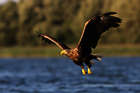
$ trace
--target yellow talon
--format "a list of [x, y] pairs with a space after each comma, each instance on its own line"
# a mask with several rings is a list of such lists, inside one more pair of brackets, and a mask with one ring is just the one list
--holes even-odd
[[88, 74], [92, 74], [92, 72], [90, 68], [88, 66]]
[[82, 74], [85, 75], [86, 75], [86, 71], [83, 67], [82, 69]]

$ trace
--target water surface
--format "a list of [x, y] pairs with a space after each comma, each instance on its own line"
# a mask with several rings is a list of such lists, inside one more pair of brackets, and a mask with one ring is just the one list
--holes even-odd
[[84, 77], [81, 73], [81, 69], [70, 60], [66, 58], [48, 58], [44, 59], [40, 58], [31, 58], [33, 59], [25, 58], [16, 59], [14, 58], [4, 59], [0, 59], [0, 93], [140, 93], [140, 57], [106, 57], [105, 59], [104, 57], [102, 62], [96, 62], [92, 69], [94, 74], [85, 76]]

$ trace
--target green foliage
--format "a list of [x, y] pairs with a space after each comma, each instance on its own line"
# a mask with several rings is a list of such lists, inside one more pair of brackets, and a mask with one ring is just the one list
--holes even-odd
[[1, 33], [0, 37], [0, 41], [1, 41], [0, 45], [3, 46], [1, 45], [7, 46], [11, 46], [16, 45], [17, 41], [16, 43], [16, 36], [19, 24], [18, 26], [18, 18], [17, 7], [16, 3], [10, 1], [4, 5], [0, 6], [0, 35]]
[[128, 1], [120, 0], [115, 1], [111, 0], [58, 0], [21, 0], [17, 3], [10, 0], [6, 3], [0, 6], [0, 46], [37, 46], [41, 45], [41, 41], [40, 40], [36, 35], [36, 31], [41, 31], [42, 33], [46, 33], [52, 36], [57, 38], [59, 40], [68, 44], [75, 43], [77, 43], [80, 37], [85, 21], [97, 14], [106, 12], [111, 11], [116, 11], [123, 20], [123, 21], [120, 28], [114, 30], [114, 29], [109, 29], [114, 31], [112, 31], [107, 32], [103, 35], [101, 40], [99, 41], [102, 43], [106, 43], [110, 44], [115, 43], [121, 44], [119, 43], [140, 43], [140, 33], [139, 29], [140, 25], [140, 7], [139, 5], [140, 1], [138, 0], [126, 0]]

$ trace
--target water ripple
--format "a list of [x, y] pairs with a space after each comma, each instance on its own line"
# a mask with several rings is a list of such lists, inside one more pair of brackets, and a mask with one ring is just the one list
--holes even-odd
[[140, 58], [138, 57], [131, 58], [129, 57], [111, 57], [107, 58], [104, 58], [103, 62], [99, 63], [96, 63], [92, 69], [94, 71], [92, 75], [83, 76], [81, 73], [81, 68], [73, 64], [71, 60], [63, 58], [59, 58], [37, 59], [0, 59], [0, 93], [94, 93], [140, 93], [140, 76], [139, 72], [140, 64], [139, 62]]

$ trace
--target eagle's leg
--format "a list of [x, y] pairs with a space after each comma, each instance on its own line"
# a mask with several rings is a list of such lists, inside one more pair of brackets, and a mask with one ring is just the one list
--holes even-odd
[[88, 74], [92, 74], [92, 72], [89, 66], [87, 66], [88, 70]]
[[87, 71], [86, 73], [86, 70], [85, 70], [83, 65], [81, 65], [82, 73], [84, 75], [86, 75]]
[[87, 66], [88, 70], [88, 74], [92, 74], [92, 72], [89, 66]]
[[87, 62], [86, 63], [88, 71], [88, 74], [92, 74], [92, 73], [91, 69], [90, 69], [92, 65], [90, 64], [95, 64], [91, 61]]

